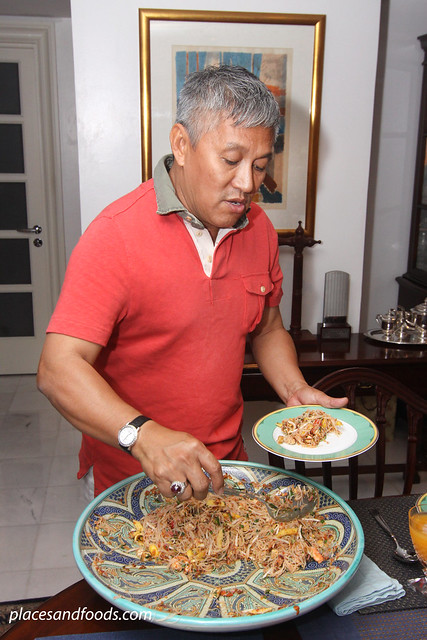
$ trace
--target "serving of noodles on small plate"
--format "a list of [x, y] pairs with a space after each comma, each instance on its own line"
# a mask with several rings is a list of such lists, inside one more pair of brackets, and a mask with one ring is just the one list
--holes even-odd
[[274, 411], [260, 418], [255, 424], [252, 431], [253, 438], [261, 447], [282, 457], [295, 460], [324, 462], [347, 459], [362, 454], [374, 446], [378, 438], [378, 430], [375, 424], [368, 418], [362, 414], [346, 408], [333, 408], [325, 409], [319, 405], [303, 405], [288, 407]]
[[317, 447], [321, 442], [326, 441], [328, 434], [334, 434], [340, 437], [341, 433], [340, 427], [344, 424], [338, 419], [333, 417], [319, 408], [311, 408], [306, 410], [298, 416], [286, 419], [276, 423], [283, 433], [277, 437], [277, 443], [292, 445], [299, 444], [308, 447]]

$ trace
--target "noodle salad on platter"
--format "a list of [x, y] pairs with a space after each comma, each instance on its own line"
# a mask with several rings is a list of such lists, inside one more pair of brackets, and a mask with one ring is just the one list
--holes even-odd
[[[164, 498], [147, 475], [142, 473], [122, 481], [93, 500], [82, 513], [76, 525], [73, 540], [73, 551], [78, 567], [90, 586], [109, 602], [123, 610], [146, 614], [154, 624], [191, 631], [243, 631], [276, 624], [307, 612], [327, 601], [354, 575], [363, 553], [364, 540], [363, 531], [356, 517], [344, 501], [328, 489], [294, 473], [256, 463], [221, 461], [224, 483], [224, 494], [209, 493], [204, 501], [182, 501]], [[271, 503], [293, 508], [307, 504], [314, 509], [310, 514], [282, 523], [271, 517]]]
[[[262, 569], [264, 577], [275, 577], [287, 572], [293, 573], [304, 568], [310, 559], [320, 562], [332, 559], [337, 550], [335, 533], [327, 524], [325, 518], [314, 512], [302, 518], [286, 522], [278, 522], [269, 515], [264, 503], [246, 496], [215, 495], [210, 493], [203, 501], [192, 499], [180, 503], [177, 498], [165, 498], [158, 493], [159, 507], [140, 520], [133, 520], [134, 527], [129, 534], [136, 549], [136, 554], [142, 563], [155, 563], [192, 577], [217, 571], [240, 561], [251, 562]], [[311, 488], [295, 485], [294, 490], [300, 499], [304, 490], [315, 491]], [[270, 500], [277, 507], [277, 500], [284, 500], [273, 493]], [[157, 489], [153, 487], [152, 492], [157, 493]]]
[[342, 422], [319, 409], [308, 409], [298, 416], [284, 420], [276, 425], [284, 432], [277, 437], [277, 444], [281, 444], [293, 445], [297, 444], [308, 447], [317, 447], [320, 443], [325, 441], [328, 434], [332, 434], [341, 435], [340, 426], [342, 426]]

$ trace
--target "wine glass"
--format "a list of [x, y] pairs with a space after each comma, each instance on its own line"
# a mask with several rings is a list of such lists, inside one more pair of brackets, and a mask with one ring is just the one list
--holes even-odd
[[410, 509], [408, 514], [409, 520], [409, 530], [416, 553], [421, 564], [424, 575], [424, 577], [412, 579], [408, 581], [411, 586], [425, 595], [427, 595], [427, 505], [417, 504]]

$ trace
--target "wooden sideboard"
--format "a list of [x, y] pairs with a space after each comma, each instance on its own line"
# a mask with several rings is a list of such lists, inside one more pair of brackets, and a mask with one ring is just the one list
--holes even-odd
[[[420, 395], [425, 397], [427, 393], [427, 346], [413, 346], [403, 347], [392, 345], [387, 345], [370, 339], [361, 334], [352, 334], [350, 340], [342, 341], [321, 341], [314, 339], [309, 342], [301, 342], [295, 341], [300, 367], [308, 383], [313, 384], [323, 376], [338, 369], [357, 366], [370, 367], [383, 371], [409, 386]], [[279, 400], [276, 394], [263, 377], [249, 350], [246, 355], [241, 384], [244, 400]]]

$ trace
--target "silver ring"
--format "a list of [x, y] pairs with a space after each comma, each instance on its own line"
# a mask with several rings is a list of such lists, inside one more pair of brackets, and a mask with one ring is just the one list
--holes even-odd
[[177, 496], [182, 494], [185, 490], [187, 483], [185, 482], [176, 481], [172, 482], [170, 486], [170, 490], [173, 494]]

